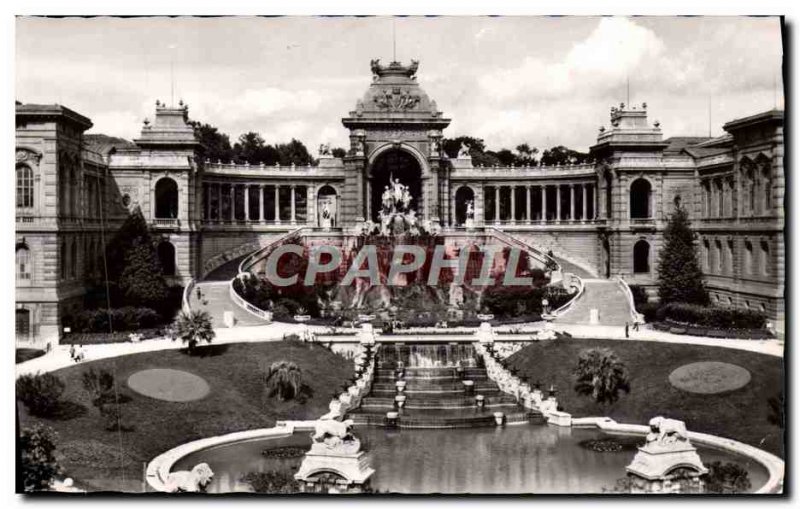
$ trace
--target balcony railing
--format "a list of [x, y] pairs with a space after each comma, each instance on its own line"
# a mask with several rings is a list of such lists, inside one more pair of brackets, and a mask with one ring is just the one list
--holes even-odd
[[176, 218], [155, 218], [152, 223], [155, 227], [160, 228], [175, 228], [180, 226], [180, 220]]

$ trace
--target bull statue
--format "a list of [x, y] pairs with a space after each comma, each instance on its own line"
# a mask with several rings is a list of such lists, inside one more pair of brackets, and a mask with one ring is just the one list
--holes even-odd
[[200, 492], [204, 491], [213, 478], [214, 474], [210, 467], [207, 463], [199, 463], [190, 471], [181, 471], [171, 472], [168, 476], [166, 484], [166, 491], [173, 493], [182, 492]]
[[684, 422], [678, 420], [665, 418], [661, 416], [653, 417], [649, 422], [650, 431], [646, 438], [647, 444], [653, 443], [660, 446], [669, 446], [679, 442], [688, 442], [689, 439], [687, 430]]

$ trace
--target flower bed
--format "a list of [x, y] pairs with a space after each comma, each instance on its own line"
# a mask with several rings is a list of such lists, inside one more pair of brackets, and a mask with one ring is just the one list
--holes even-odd
[[655, 317], [660, 321], [671, 320], [675, 322], [687, 324], [698, 327], [706, 327], [712, 329], [762, 329], [765, 325], [766, 319], [763, 313], [749, 310], [725, 307], [710, 307], [680, 303], [670, 303], [660, 307]]
[[757, 340], [772, 339], [776, 336], [766, 329], [730, 329], [703, 327], [667, 319], [662, 321], [652, 323], [653, 328], [657, 330], [683, 335], [700, 336], [716, 338], [749, 339]]
[[[132, 331], [118, 331], [114, 332], [92, 332], [70, 333], [61, 338], [60, 344], [88, 345], [93, 344], [121, 343], [130, 342]], [[158, 338], [164, 336], [164, 328], [151, 328], [149, 329], [140, 329], [134, 333], [141, 335], [140, 340], [144, 340]]]

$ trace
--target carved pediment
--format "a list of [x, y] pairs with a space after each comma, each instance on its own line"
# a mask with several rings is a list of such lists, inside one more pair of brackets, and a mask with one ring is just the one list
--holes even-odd
[[41, 154], [29, 149], [23, 148], [17, 148], [16, 153], [16, 162], [31, 162], [38, 165], [38, 164], [41, 159]]

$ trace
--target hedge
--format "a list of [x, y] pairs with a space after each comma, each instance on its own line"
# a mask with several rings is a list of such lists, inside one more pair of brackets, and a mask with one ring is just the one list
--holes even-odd
[[765, 326], [766, 318], [764, 314], [756, 311], [735, 308], [719, 307], [706, 307], [692, 304], [674, 303], [668, 303], [657, 310], [656, 317], [660, 320], [670, 320], [690, 325], [710, 327], [722, 329], [760, 329]]
[[[77, 333], [98, 332], [108, 332], [112, 327], [114, 331], [131, 331], [150, 328], [160, 324], [164, 319], [152, 308], [127, 306], [119, 308], [112, 309], [110, 313], [107, 309], [98, 309], [82, 311], [73, 316], [70, 324], [72, 331]], [[108, 326], [110, 318], [113, 327]]]

